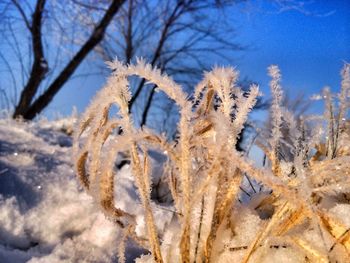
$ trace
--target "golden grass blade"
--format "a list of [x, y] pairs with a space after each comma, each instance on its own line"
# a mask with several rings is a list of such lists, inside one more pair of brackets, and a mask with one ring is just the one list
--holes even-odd
[[243, 263], [247, 263], [256, 249], [263, 241], [265, 239], [270, 236], [276, 236], [283, 235], [295, 226], [301, 223], [305, 218], [304, 208], [300, 208], [296, 210], [290, 205], [288, 201], [284, 201], [278, 208], [270, 220], [264, 224], [261, 230], [254, 241], [248, 248], [248, 250], [242, 262]]
[[308, 215], [305, 211], [304, 207], [300, 207], [295, 210], [291, 210], [290, 209], [289, 214], [285, 219], [284, 221], [283, 219], [275, 229], [274, 231], [274, 235], [279, 236], [281, 236], [285, 234], [294, 227], [304, 222]]
[[81, 153], [79, 157], [77, 158], [76, 167], [78, 177], [81, 183], [86, 190], [89, 190], [89, 181], [85, 166], [88, 156], [88, 151], [83, 151], [85, 152]]
[[263, 240], [263, 235], [268, 231], [266, 231], [268, 224], [269, 226], [269, 222], [265, 222], [261, 227], [261, 231], [257, 234], [254, 240], [249, 246], [247, 249], [247, 252], [246, 252], [244, 257], [241, 262], [242, 263], [248, 263], [249, 260], [254, 252], [261, 242], [262, 238]]
[[312, 246], [309, 241], [307, 241], [299, 237], [293, 236], [295, 237], [291, 237], [291, 239], [301, 250], [305, 252], [308, 257], [309, 258], [313, 261], [310, 262], [325, 263], [329, 263], [329, 259], [327, 254], [323, 252], [320, 251]]
[[219, 182], [219, 187], [226, 184], [229, 186], [224, 188], [219, 188], [218, 192], [220, 196], [217, 195], [215, 205], [211, 228], [209, 235], [206, 242], [206, 257], [208, 261], [210, 260], [212, 251], [212, 245], [216, 238], [219, 227], [224, 221], [227, 217], [231, 210], [230, 207], [233, 203], [234, 199], [238, 192], [243, 177], [238, 169], [236, 169], [233, 176], [230, 181], [226, 182]]
[[321, 211], [318, 211], [318, 214], [323, 225], [326, 230], [333, 236], [335, 240], [335, 244], [342, 244], [346, 249], [349, 254], [350, 252], [350, 229], [336, 219], [329, 215]]
[[[150, 175], [143, 174], [143, 170], [140, 161], [135, 143], [133, 143], [131, 147], [131, 151], [132, 161], [135, 179], [139, 192], [142, 203], [145, 210], [145, 216], [146, 224], [150, 242], [151, 250], [154, 260], [158, 263], [162, 263], [163, 261], [160, 248], [160, 244], [154, 220], [153, 213], [151, 209], [150, 202], [150, 190], [145, 183], [143, 176], [148, 176]], [[151, 180], [148, 177], [147, 180]]]

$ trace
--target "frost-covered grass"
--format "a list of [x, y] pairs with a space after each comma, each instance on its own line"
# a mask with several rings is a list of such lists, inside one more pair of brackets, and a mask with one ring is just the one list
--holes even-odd
[[[259, 93], [257, 86], [252, 86], [249, 93], [243, 93], [235, 83], [238, 74], [235, 70], [218, 68], [206, 74], [204, 80], [195, 89], [195, 102], [189, 101], [179, 85], [140, 61], [137, 65], [125, 66], [117, 62], [111, 65], [115, 71], [105, 87], [77, 124], [74, 144], [71, 136], [74, 119], [64, 119], [53, 122], [41, 120], [29, 124], [5, 118], [0, 119], [0, 263], [33, 262], [98, 262], [224, 262], [349, 262], [350, 244], [350, 127], [348, 115], [350, 82], [349, 65], [345, 65], [342, 74], [341, 92], [333, 95], [328, 88], [318, 97], [325, 100], [325, 112], [323, 116], [304, 116], [298, 119], [282, 105], [283, 93], [280, 82], [281, 77], [277, 67], [270, 67], [272, 99], [271, 112], [267, 127], [255, 127], [258, 135], [252, 143], [266, 153], [267, 161], [264, 167], [258, 167], [244, 154], [236, 151], [235, 144]], [[126, 107], [130, 96], [127, 86], [127, 76], [135, 74], [156, 83], [158, 87], [176, 101], [181, 111], [178, 138], [173, 142], [147, 129], [136, 129]], [[110, 117], [109, 106], [117, 103], [120, 113]], [[119, 165], [126, 159], [126, 165]]]
[[[253, 84], [248, 93], [244, 93], [236, 84], [238, 72], [231, 68], [217, 68], [207, 73], [195, 89], [193, 101], [188, 100], [188, 95], [171, 79], [140, 60], [134, 65], [124, 65], [117, 61], [110, 64], [113, 74], [82, 117], [75, 133], [74, 152], [78, 177], [85, 189], [99, 204], [102, 211], [123, 229], [123, 235], [131, 238], [150, 253], [139, 258], [135, 262], [348, 262], [350, 257], [350, 224], [343, 216], [350, 212], [349, 198], [350, 180], [350, 132], [348, 114], [350, 91], [350, 67], [347, 63], [342, 71], [342, 80], [340, 94], [331, 94], [328, 88], [324, 90], [325, 116], [305, 116], [297, 118], [282, 105], [283, 93], [280, 82], [281, 75], [277, 66], [269, 67], [268, 72], [272, 79], [270, 83], [272, 99], [268, 129], [257, 128], [258, 136], [254, 142], [265, 154], [268, 161], [264, 167], [257, 167], [243, 154], [236, 150], [235, 145], [259, 94], [259, 88]], [[135, 75], [155, 84], [159, 90], [167, 94], [179, 106], [180, 116], [177, 141], [171, 141], [145, 128], [137, 129], [128, 110], [130, 98], [128, 77]], [[115, 169], [115, 163], [121, 153], [128, 155], [131, 163], [132, 175], [143, 210], [147, 235], [142, 235], [137, 231], [140, 225], [139, 214], [118, 206], [115, 191], [119, 184], [123, 184], [123, 179]], [[150, 150], [159, 151], [167, 157], [163, 165], [163, 176], [167, 181], [172, 200], [167, 206], [167, 210], [173, 210], [173, 218], [165, 229], [157, 221], [157, 209], [152, 198], [152, 164], [149, 157]], [[245, 180], [252, 181], [250, 199], [243, 203], [240, 199]], [[119, 261], [124, 262], [124, 237], [119, 245]], [[119, 110], [117, 116], [110, 116], [110, 109], [115, 104]]]

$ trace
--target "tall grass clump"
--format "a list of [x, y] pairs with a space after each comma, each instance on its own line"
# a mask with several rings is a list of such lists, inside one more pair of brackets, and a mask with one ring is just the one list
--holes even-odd
[[[204, 79], [195, 87], [193, 100], [170, 78], [139, 59], [135, 65], [125, 65], [117, 61], [109, 64], [113, 73], [81, 118], [76, 130], [74, 147], [77, 173], [82, 185], [98, 202], [103, 212], [123, 228], [123, 239], [120, 244], [119, 261], [124, 261], [123, 251], [125, 238], [131, 238], [151, 253], [138, 258], [138, 262], [350, 262], [350, 223], [343, 215], [350, 214], [349, 195], [350, 191], [349, 124], [348, 115], [350, 88], [350, 67], [347, 63], [343, 68], [340, 94], [331, 94], [329, 89], [325, 89], [322, 96], [315, 96], [325, 100], [325, 116], [306, 116], [298, 119], [282, 105], [283, 93], [280, 83], [281, 75], [277, 66], [269, 67], [268, 72], [272, 79], [270, 83], [272, 98], [270, 113], [270, 130], [261, 130], [254, 143], [264, 152], [268, 161], [264, 167], [258, 167], [242, 153], [236, 150], [237, 141], [247, 121], [247, 116], [254, 106], [260, 93], [257, 85], [251, 85], [249, 92], [245, 92], [237, 85], [238, 73], [234, 68], [216, 68], [204, 74]], [[128, 79], [134, 75], [156, 85], [158, 90], [164, 92], [177, 104], [180, 114], [177, 141], [172, 141], [143, 127], [135, 128], [128, 106], [131, 97]], [[115, 185], [118, 181], [118, 172], [115, 168], [115, 161], [119, 153], [129, 153], [134, 182], [145, 214], [147, 237], [137, 236], [135, 215], [118, 208], [114, 199]], [[174, 219], [164, 232], [160, 232], [155, 221], [154, 207], [151, 198], [152, 180], [151, 175], [152, 167], [149, 155], [149, 150], [159, 150], [168, 157], [163, 169], [173, 200]], [[252, 187], [248, 201], [242, 203], [241, 198], [247, 179]], [[111, 117], [110, 111], [115, 105], [118, 110], [117, 116]], [[282, 148], [290, 151], [287, 159], [282, 153]]]

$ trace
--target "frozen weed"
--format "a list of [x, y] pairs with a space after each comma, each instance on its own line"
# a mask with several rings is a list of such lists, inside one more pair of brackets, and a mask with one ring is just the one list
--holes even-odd
[[[271, 109], [271, 131], [257, 139], [257, 145], [264, 151], [270, 163], [269, 167], [258, 168], [235, 148], [238, 138], [259, 95], [259, 87], [252, 85], [247, 95], [236, 85], [238, 73], [234, 68], [216, 68], [205, 74], [204, 79], [195, 88], [195, 100], [191, 102], [178, 84], [140, 59], [135, 65], [124, 65], [117, 61], [109, 64], [113, 72], [106, 85], [98, 94], [84, 114], [75, 133], [75, 150], [77, 174], [83, 186], [99, 203], [104, 213], [124, 229], [122, 243], [129, 236], [149, 251], [151, 255], [144, 255], [136, 262], [257, 262], [257, 258], [261, 259], [281, 253], [281, 263], [295, 255], [295, 262], [346, 262], [350, 252], [350, 227], [334, 215], [328, 213], [329, 206], [337, 205], [350, 189], [349, 138], [347, 115], [350, 85], [349, 64], [345, 65], [341, 75], [343, 79], [340, 94], [334, 97], [328, 90], [324, 90], [326, 125], [312, 117], [298, 120], [282, 105], [283, 94], [280, 84], [281, 75], [277, 66], [270, 66], [269, 73], [272, 78], [270, 85], [273, 97]], [[143, 127], [139, 129], [135, 128], [127, 106], [131, 98], [128, 80], [129, 76], [138, 76], [156, 85], [157, 89], [167, 94], [179, 106], [180, 116], [178, 127], [179, 136], [177, 141], [173, 142]], [[116, 207], [114, 197], [114, 182], [118, 182], [118, 173], [114, 168], [117, 155], [125, 152], [129, 154], [135, 183], [144, 210], [147, 229], [147, 238], [138, 236], [135, 231], [136, 225], [135, 216]], [[151, 197], [151, 164], [148, 152], [152, 149], [160, 151], [168, 157], [164, 167], [164, 174], [167, 178], [172, 197], [176, 217], [164, 233], [158, 231], [155, 221]], [[247, 175], [271, 190], [271, 193], [257, 193], [253, 203], [243, 205], [238, 201], [243, 178]], [[284, 160], [279, 153], [281, 145], [290, 149], [291, 160]], [[115, 118], [110, 118], [110, 109], [114, 104], [120, 110]], [[306, 123], [315, 121], [319, 122], [310, 132], [306, 132]], [[288, 141], [281, 130], [283, 125], [288, 127]], [[121, 255], [125, 249], [123, 243], [119, 250]], [[124, 256], [120, 255], [120, 262], [124, 261]], [[339, 104], [333, 105], [336, 98]], [[264, 218], [264, 212], [270, 216]]]

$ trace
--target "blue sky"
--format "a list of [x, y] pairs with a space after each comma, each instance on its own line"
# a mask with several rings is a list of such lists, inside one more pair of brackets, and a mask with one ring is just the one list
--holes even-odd
[[243, 74], [252, 78], [260, 83], [264, 91], [268, 92], [266, 87], [269, 80], [266, 74], [266, 69], [269, 64], [278, 64], [282, 72], [284, 88], [288, 90], [290, 94], [301, 92], [310, 95], [317, 92], [327, 84], [335, 91], [339, 89], [340, 77], [339, 73], [344, 61], [350, 62], [350, 1], [344, 0], [329, 1], [325, 0], [316, 0], [311, 4], [304, 7], [312, 13], [307, 15], [297, 11], [288, 11], [279, 13], [258, 12], [250, 15], [243, 15], [239, 18], [243, 25], [239, 30], [240, 37], [245, 42], [252, 45], [252, 48], [244, 53], [238, 62], [238, 67]]
[[[237, 30], [237, 42], [246, 45], [248, 49], [236, 54], [236, 60], [231, 63], [241, 72], [241, 76], [245, 76], [259, 83], [264, 94], [269, 95], [268, 86], [269, 79], [266, 73], [268, 65], [275, 64], [279, 65], [282, 72], [282, 84], [288, 94], [295, 95], [301, 92], [307, 97], [318, 92], [326, 85], [330, 86], [334, 92], [339, 91], [340, 78], [339, 74], [344, 61], [350, 62], [350, 0], [315, 0], [304, 7], [310, 14], [292, 10], [278, 13], [275, 7], [267, 5], [265, 1], [252, 1], [249, 8], [240, 6], [233, 12], [228, 14], [230, 21]], [[94, 76], [87, 79], [83, 78], [77, 78], [64, 87], [46, 112], [49, 116], [56, 112], [68, 115], [75, 104], [80, 112], [85, 108], [96, 92], [104, 84], [105, 76], [98, 77]], [[219, 64], [223, 62], [213, 60], [212, 65]]]

